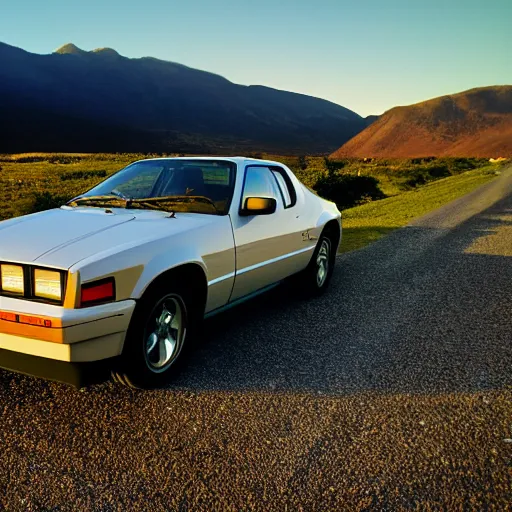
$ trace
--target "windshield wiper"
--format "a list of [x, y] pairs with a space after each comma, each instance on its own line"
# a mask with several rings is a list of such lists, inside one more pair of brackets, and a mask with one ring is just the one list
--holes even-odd
[[148, 209], [160, 211], [168, 211], [166, 210], [162, 210], [162, 208], [156, 204], [150, 203], [143, 199], [134, 199], [128, 201], [126, 208], [133, 208]]
[[115, 189], [109, 195], [82, 196], [70, 201], [65, 205], [74, 207], [81, 204], [86, 205], [95, 205], [97, 206], [117, 204], [126, 209], [134, 208], [137, 209], [147, 209], [163, 211], [174, 211], [161, 206], [167, 204], [181, 204], [198, 202], [211, 206], [218, 214], [218, 210], [212, 200], [204, 196], [168, 196], [134, 199], [125, 196]]
[[126, 198], [121, 197], [118, 195], [97, 195], [95, 196], [84, 196], [76, 198], [66, 203], [66, 205], [73, 206], [77, 206], [80, 204], [100, 204], [109, 203], [107, 204], [116, 203], [121, 203], [124, 207], [128, 204], [130, 200]]
[[214, 208], [217, 213], [218, 210], [215, 204], [212, 200], [205, 196], [198, 196], [176, 195], [171, 196], [152, 197], [143, 199], [133, 199], [129, 202], [134, 204], [138, 204], [167, 203], [173, 203], [177, 204], [184, 203], [190, 203], [199, 202], [207, 204]]
[[124, 195], [123, 193], [118, 190], [114, 188], [110, 193], [111, 194], [120, 198], [125, 199], [123, 200], [127, 200], [131, 199], [129, 197]]
[[155, 210], [162, 210], [156, 204], [148, 204], [143, 200], [137, 200], [135, 205], [133, 200], [125, 196], [122, 197], [116, 194], [117, 195], [108, 195], [88, 196], [80, 197], [65, 204], [73, 207], [82, 204], [86, 205], [91, 204], [100, 206], [104, 204], [112, 205], [112, 203], [117, 203], [126, 209], [133, 208], [137, 208], [141, 209], [145, 208]]

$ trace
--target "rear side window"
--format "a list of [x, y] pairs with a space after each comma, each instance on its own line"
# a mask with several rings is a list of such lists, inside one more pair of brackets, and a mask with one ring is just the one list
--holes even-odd
[[271, 167], [272, 173], [276, 181], [282, 197], [285, 208], [293, 207], [296, 203], [296, 193], [291, 180], [285, 170], [279, 167]]

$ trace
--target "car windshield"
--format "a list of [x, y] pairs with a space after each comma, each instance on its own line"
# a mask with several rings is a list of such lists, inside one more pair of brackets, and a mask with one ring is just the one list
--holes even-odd
[[166, 211], [217, 214], [227, 214], [232, 198], [235, 180], [236, 166], [233, 162], [220, 160], [176, 159], [156, 159], [136, 162], [121, 170], [87, 192], [69, 202], [70, 206], [102, 206], [162, 210]]

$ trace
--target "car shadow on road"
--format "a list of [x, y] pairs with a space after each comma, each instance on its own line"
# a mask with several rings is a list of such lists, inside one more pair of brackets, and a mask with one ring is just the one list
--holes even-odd
[[409, 227], [398, 230], [367, 248], [339, 256], [330, 291], [321, 298], [305, 300], [290, 296], [286, 288], [281, 288], [207, 322], [203, 343], [173, 386], [186, 389], [261, 390], [306, 391], [337, 394], [367, 391], [411, 393], [422, 392], [462, 392], [501, 388], [512, 384], [512, 270], [511, 199], [507, 198], [468, 220], [455, 230]]
[[[330, 289], [323, 297], [306, 300], [292, 295], [286, 287], [281, 287], [205, 322], [202, 340], [168, 390], [219, 391], [305, 392], [337, 395], [372, 391], [396, 393], [424, 393], [468, 392], [502, 388], [512, 385], [512, 258], [510, 254], [512, 205], [509, 197], [475, 216], [454, 230], [416, 226], [399, 229], [368, 247], [339, 256]], [[31, 379], [0, 371], [0, 381], [7, 385], [10, 379]], [[109, 383], [93, 387], [93, 392], [100, 391]]]

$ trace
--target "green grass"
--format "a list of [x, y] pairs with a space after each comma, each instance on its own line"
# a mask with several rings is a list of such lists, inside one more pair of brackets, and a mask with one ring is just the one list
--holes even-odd
[[[262, 154], [257, 156], [274, 159], [289, 165], [306, 184], [313, 187], [319, 178], [328, 174], [328, 166], [334, 166], [340, 175], [350, 175], [371, 176], [379, 180], [379, 185], [388, 198], [372, 202], [343, 211], [343, 224], [344, 234], [340, 251], [344, 252], [362, 247], [378, 239], [413, 219], [449, 202], [492, 178], [499, 165], [490, 166], [485, 159], [429, 159], [375, 160], [367, 163], [360, 160], [330, 161], [322, 157], [307, 157], [301, 158]], [[126, 154], [31, 154], [0, 155], [0, 220], [57, 206], [92, 187], [107, 176], [136, 160], [158, 155]], [[442, 178], [443, 174], [452, 174], [449, 178]]]
[[[32, 154], [0, 155], [0, 220], [6, 219], [32, 212], [39, 196], [54, 197], [63, 201], [67, 200], [87, 190], [109, 175], [125, 166], [131, 162], [145, 156], [134, 154], [111, 154], [77, 155], [53, 154]], [[55, 206], [48, 201], [48, 207]]]
[[468, 193], [477, 187], [493, 179], [496, 175], [496, 166], [488, 166], [432, 182], [412, 190], [378, 201], [377, 201], [342, 211], [343, 223], [343, 237], [340, 252], [346, 252], [361, 248], [379, 239], [397, 228], [404, 226], [414, 219], [440, 207]]

